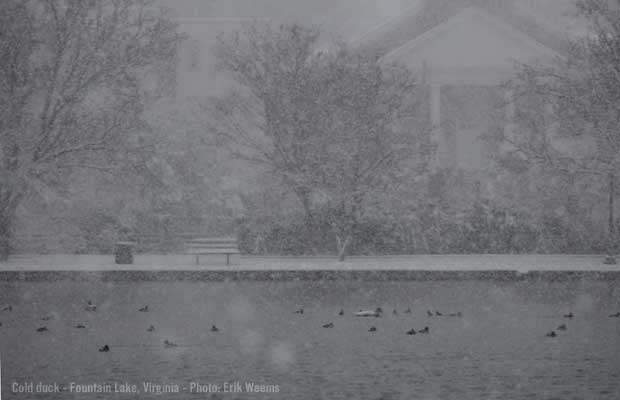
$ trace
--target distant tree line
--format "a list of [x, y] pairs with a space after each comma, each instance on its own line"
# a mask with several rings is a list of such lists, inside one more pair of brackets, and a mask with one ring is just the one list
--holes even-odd
[[[477, 197], [473, 189], [464, 189], [457, 187], [456, 181], [475, 187], [475, 177], [467, 178], [463, 173], [444, 171], [431, 177], [435, 184], [442, 184], [444, 193], [439, 193], [434, 197], [427, 193], [424, 201], [411, 205], [404, 209], [389, 201], [367, 213], [357, 226], [349, 249], [350, 254], [364, 255], [443, 254], [516, 254], [530, 253], [553, 254], [581, 254], [604, 253], [607, 248], [607, 236], [605, 230], [592, 221], [586, 226], [580, 225], [576, 219], [565, 213], [557, 213], [558, 201], [549, 193], [548, 197], [538, 196], [537, 204], [523, 203], [518, 209], [506, 201]], [[305, 245], [303, 214], [298, 212], [275, 213], [267, 207], [254, 206], [252, 214], [238, 219], [236, 228], [243, 253], [265, 255], [299, 255], [308, 254]], [[316, 254], [336, 254], [337, 250], [330, 222], [330, 210], [324, 209], [316, 213], [320, 240]]]

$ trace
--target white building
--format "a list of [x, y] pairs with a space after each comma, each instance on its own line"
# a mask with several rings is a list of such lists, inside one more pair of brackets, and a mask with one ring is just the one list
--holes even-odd
[[[358, 46], [380, 52], [383, 62], [404, 64], [416, 72], [420, 81], [428, 85], [430, 89], [429, 103], [435, 141], [438, 146], [438, 160], [441, 166], [461, 168], [467, 170], [478, 170], [486, 165], [481, 137], [489, 127], [491, 115], [502, 112], [504, 129], [510, 129], [514, 113], [511, 92], [499, 86], [515, 75], [516, 63], [552, 63], [555, 58], [562, 57], [567, 32], [535, 17], [524, 10], [504, 1], [473, 2], [450, 0], [429, 0], [420, 2], [408, 13], [379, 26], [356, 40]], [[483, 6], [470, 3], [491, 4]]]

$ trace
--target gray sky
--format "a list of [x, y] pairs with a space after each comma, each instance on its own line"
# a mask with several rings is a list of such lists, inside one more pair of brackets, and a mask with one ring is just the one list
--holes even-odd
[[[399, 15], [416, 4], [418, 0], [160, 0], [164, 5], [173, 9], [182, 17], [271, 17], [292, 16], [300, 18], [322, 26], [330, 32], [347, 37], [361, 34], [384, 21]], [[519, 0], [518, 3], [524, 6], [536, 17], [547, 20], [556, 25], [564, 25], [569, 24], [566, 14], [570, 13], [570, 6], [575, 0]]]
[[207, 15], [214, 16], [276, 16], [291, 15], [312, 17], [338, 14], [342, 16], [383, 15], [397, 12], [413, 4], [417, 0], [291, 0], [161, 0], [167, 5], [177, 10], [182, 14], [189, 16]]
[[[351, 40], [367, 32], [378, 25], [405, 12], [415, 6], [418, 0], [159, 0], [161, 4], [170, 8], [181, 17], [190, 18], [213, 17], [217, 19], [208, 23], [184, 23], [182, 29], [190, 35], [191, 39], [188, 43], [189, 51], [184, 55], [185, 59], [191, 58], [192, 46], [204, 55], [199, 70], [212, 72], [206, 74], [213, 77], [212, 82], [187, 68], [182, 73], [182, 93], [200, 93], [206, 85], [213, 89], [218, 82], [213, 73], [213, 61], [209, 55], [210, 49], [218, 33], [238, 29], [238, 22], [226, 22], [226, 17], [295, 17], [322, 27], [324, 31]], [[528, 11], [533, 17], [547, 19], [557, 26], [567, 26], [567, 4], [572, 4], [572, 0], [518, 0], [520, 5], [526, 5]]]
[[400, 14], [409, 7], [415, 4], [417, 0], [274, 0], [161, 0], [163, 4], [175, 10], [182, 17], [274, 17], [291, 16], [310, 21], [313, 23], [322, 25], [326, 30], [347, 36], [369, 28], [380, 22]]

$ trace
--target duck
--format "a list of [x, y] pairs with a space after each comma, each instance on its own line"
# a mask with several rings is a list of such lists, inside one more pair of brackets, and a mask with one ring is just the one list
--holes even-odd
[[555, 331], [550, 331], [552, 332], [547, 333], [546, 336], [549, 337], [557, 337], [557, 335]]
[[408, 308], [403, 312], [406, 314], [412, 314], [412, 310], [409, 308]]
[[35, 331], [40, 332], [47, 332], [48, 330], [49, 329], [45, 326], [44, 326], [37, 328], [37, 330]]
[[452, 317], [462, 317], [462, 313], [459, 311], [460, 312], [452, 313], [449, 315]]
[[86, 311], [96, 311], [97, 306], [93, 304], [89, 299], [85, 308]]
[[99, 352], [109, 352], [110, 350], [110, 348], [107, 344], [98, 349]]
[[86, 327], [86, 326], [82, 324], [79, 324], [75, 325], [75, 328], [78, 329], [85, 329]]
[[3, 311], [8, 311], [8, 312], [12, 311], [12, 307], [11, 305], [7, 305], [3, 307], [2, 310]]
[[43, 317], [40, 319], [43, 321], [49, 321], [53, 319], [53, 316], [51, 315], [47, 315]]
[[436, 316], [443, 316], [443, 314], [436, 310], [435, 313]]
[[301, 309], [295, 311], [294, 314], [304, 314], [304, 312], [303, 308], [299, 308]]
[[398, 315], [398, 313], [396, 309], [393, 309], [393, 315]]
[[617, 312], [617, 313], [609, 315], [610, 318], [620, 318], [620, 312]]
[[574, 314], [572, 312], [568, 312], [570, 313], [564, 315], [563, 317], [566, 318], [574, 318]]
[[429, 310], [427, 310], [427, 316], [432, 317], [435, 315]]
[[566, 324], [563, 324], [559, 326], [558, 325], [557, 330], [562, 331], [566, 331], [567, 329], [567, 328]]
[[343, 316], [344, 315], [344, 311], [345, 310], [341, 309], [340, 310], [338, 313], [339, 316]]
[[381, 316], [383, 312], [381, 308], [379, 307], [374, 310], [360, 310], [360, 311], [353, 314], [357, 317], [379, 317]]
[[155, 327], [152, 325], [151, 324], [147, 330], [147, 332], [151, 332], [155, 331]]
[[211, 330], [210, 328], [211, 332], [219, 332], [219, 329], [214, 325], [212, 325]]
[[323, 328], [333, 328], [334, 326], [335, 325], [332, 322], [322, 325]]
[[415, 329], [411, 329], [405, 333], [407, 334], [405, 335], [416, 335], [417, 331], [416, 333]]
[[148, 312], [148, 305], [145, 305], [145, 306], [139, 309], [138, 311], [141, 312]]
[[374, 326], [371, 326], [368, 331], [369, 332], [376, 332], [377, 330], [378, 329]]
[[164, 347], [168, 348], [173, 347], [178, 347], [178, 345], [177, 344], [173, 342], [168, 340], [164, 340]]

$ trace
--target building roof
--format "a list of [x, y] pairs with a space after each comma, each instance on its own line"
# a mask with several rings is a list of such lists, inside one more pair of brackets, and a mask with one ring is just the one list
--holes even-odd
[[527, 12], [513, 0], [420, 0], [401, 15], [378, 26], [354, 40], [354, 45], [385, 55], [453, 18], [468, 8], [475, 6], [494, 16], [545, 46], [563, 54], [567, 44], [566, 35], [560, 27], [553, 26]]
[[401, 46], [382, 56], [382, 62], [403, 64], [413, 68], [421, 67], [423, 75], [419, 78], [431, 84], [497, 84], [513, 76], [515, 62], [551, 63], [563, 54], [546, 46], [490, 13], [477, 6], [469, 6], [453, 17], [418, 36]]

